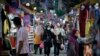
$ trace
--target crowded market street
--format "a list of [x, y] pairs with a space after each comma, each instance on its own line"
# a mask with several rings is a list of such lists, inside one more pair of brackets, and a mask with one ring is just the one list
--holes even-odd
[[100, 56], [100, 0], [0, 0], [0, 56]]

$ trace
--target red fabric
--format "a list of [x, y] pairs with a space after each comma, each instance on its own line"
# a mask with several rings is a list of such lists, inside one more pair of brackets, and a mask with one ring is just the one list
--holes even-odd
[[5, 5], [5, 11], [8, 13], [10, 13], [10, 9], [9, 5]]
[[8, 5], [5, 5], [5, 10], [9, 15], [9, 13], [13, 13], [16, 14], [16, 9]]
[[81, 37], [85, 37], [85, 27], [87, 16], [87, 11], [89, 10], [85, 9], [84, 10], [80, 10], [79, 21], [80, 31], [80, 35]]
[[12, 35], [10, 38], [11, 45], [14, 49], [16, 45], [16, 41], [14, 37]]

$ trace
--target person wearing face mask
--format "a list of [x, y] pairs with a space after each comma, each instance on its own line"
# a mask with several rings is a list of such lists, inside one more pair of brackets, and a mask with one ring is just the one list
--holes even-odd
[[52, 41], [53, 37], [55, 37], [54, 33], [51, 31], [51, 27], [48, 25], [47, 25], [44, 30], [43, 38], [44, 46], [44, 52], [45, 56], [49, 56], [50, 54], [50, 49], [52, 46]]
[[55, 24], [54, 30], [53, 34], [54, 33], [56, 37], [53, 39], [54, 49], [54, 56], [59, 56], [59, 55], [61, 48], [61, 44], [63, 43], [62, 39], [63, 40], [60, 29], [60, 24], [58, 22], [56, 26]]

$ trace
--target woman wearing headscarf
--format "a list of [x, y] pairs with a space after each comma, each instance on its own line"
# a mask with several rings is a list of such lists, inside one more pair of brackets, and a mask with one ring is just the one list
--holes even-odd
[[78, 31], [75, 29], [73, 29], [71, 35], [71, 36], [68, 40], [68, 56], [79, 56], [79, 49], [78, 51], [79, 46], [77, 41], [77, 37]]
[[44, 44], [44, 52], [45, 56], [49, 56], [50, 54], [50, 49], [52, 46], [52, 41], [53, 37], [55, 37], [54, 33], [51, 31], [51, 27], [47, 25], [44, 30], [43, 38]]
[[40, 48], [40, 44], [43, 42], [42, 39], [43, 32], [43, 28], [40, 23], [38, 23], [35, 30], [34, 35], [34, 49], [35, 53], [33, 54], [37, 54], [38, 49], [39, 47], [39, 51], [41, 55], [42, 53], [42, 48]]
[[58, 23], [56, 26], [55, 24], [54, 33], [56, 37], [53, 38], [54, 50], [54, 56], [59, 56], [59, 55], [61, 48], [61, 44], [63, 44], [63, 38], [61, 34], [60, 24]]

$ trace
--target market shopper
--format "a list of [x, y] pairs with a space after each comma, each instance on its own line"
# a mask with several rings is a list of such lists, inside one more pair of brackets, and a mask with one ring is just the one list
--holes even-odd
[[29, 51], [28, 38], [28, 33], [26, 29], [24, 28], [26, 27], [22, 27], [21, 23], [21, 19], [19, 17], [15, 17], [13, 20], [14, 25], [17, 27], [17, 37], [16, 42], [17, 40], [16, 49], [16, 56], [28, 56]]
[[66, 56], [79, 56], [79, 45], [77, 41], [77, 37], [78, 31], [75, 29], [73, 29], [71, 35], [71, 36], [68, 40], [68, 55]]
[[70, 34], [68, 22], [66, 22], [64, 28], [65, 31], [64, 42], [66, 53], [67, 55], [68, 51], [67, 53], [68, 49], [68, 39], [70, 36]]
[[54, 45], [54, 56], [59, 56], [60, 51], [61, 47], [62, 42], [63, 43], [62, 39], [63, 40], [60, 29], [60, 25], [59, 22], [56, 26], [55, 24], [54, 33], [56, 36], [53, 40], [55, 41], [53, 41]]
[[50, 56], [50, 50], [52, 46], [52, 41], [54, 36], [55, 37], [54, 33], [52, 32], [51, 31], [51, 27], [47, 25], [45, 28], [43, 36], [44, 46], [44, 52], [45, 56]]
[[40, 44], [44, 41], [42, 41], [43, 33], [43, 29], [40, 23], [37, 23], [36, 28], [34, 34], [34, 41], [33, 39], [34, 43], [34, 52], [35, 50], [34, 55], [35, 53], [36, 55], [39, 48], [39, 53], [42, 54], [42, 48], [40, 48]]

